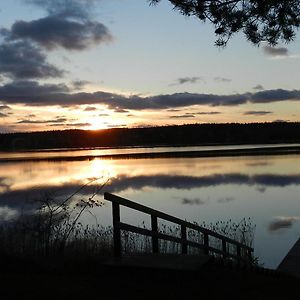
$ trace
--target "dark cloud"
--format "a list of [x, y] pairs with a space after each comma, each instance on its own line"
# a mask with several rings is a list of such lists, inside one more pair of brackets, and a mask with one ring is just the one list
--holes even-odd
[[287, 48], [285, 47], [273, 47], [268, 45], [264, 45], [263, 48], [263, 49], [265, 53], [266, 54], [273, 57], [280, 56], [288, 56], [289, 54], [289, 52]]
[[198, 112], [193, 114], [202, 115], [214, 115], [221, 114], [221, 112], [215, 111], [211, 111], [207, 112]]
[[234, 201], [236, 199], [233, 197], [223, 197], [225, 198], [221, 198], [216, 201], [219, 203], [226, 203]]
[[266, 187], [257, 187], [256, 190], [261, 193], [264, 193], [266, 191]]
[[187, 113], [183, 115], [178, 115], [170, 116], [170, 119], [182, 119], [191, 118], [195, 118], [195, 115], [191, 113]]
[[18, 21], [13, 24], [10, 31], [8, 33], [10, 39], [28, 39], [49, 50], [50, 50], [60, 47], [70, 50], [82, 50], [87, 48], [92, 45], [111, 40], [111, 35], [107, 27], [101, 23], [92, 20], [92, 15], [94, 0], [22, 0], [28, 3], [38, 6], [46, 10], [48, 14], [46, 17], [31, 21]]
[[69, 89], [66, 85], [62, 84], [47, 84], [41, 85], [35, 81], [16, 81], [11, 83], [10, 83], [0, 87], [0, 98], [7, 99], [9, 103], [21, 103], [26, 104], [26, 102], [30, 103], [32, 100], [35, 101], [40, 102], [39, 105], [51, 105], [51, 103], [48, 103], [47, 99], [53, 95], [58, 98], [59, 93], [65, 93], [69, 91]]
[[74, 20], [65, 19], [58, 15], [55, 15], [28, 22], [24, 21], [18, 21], [13, 24], [10, 33], [10, 40], [29, 39], [37, 43], [41, 46], [49, 50], [51, 50], [60, 47], [70, 50], [83, 50], [94, 44], [98, 44], [110, 40], [111, 36], [107, 28], [102, 23], [89, 21], [81, 22]]
[[275, 90], [270, 90], [262, 91], [252, 94], [251, 101], [249, 102], [254, 103], [267, 103], [280, 101], [293, 100], [300, 100], [300, 90], [294, 90], [290, 91], [290, 90], [277, 89]]
[[91, 82], [84, 80], [75, 80], [77, 81], [73, 81], [72, 84], [73, 88], [77, 90], [79, 90], [83, 88], [88, 84]]
[[119, 113], [128, 113], [129, 111], [125, 109], [121, 108], [116, 108], [114, 111], [114, 112]]
[[38, 6], [46, 10], [49, 15], [58, 15], [62, 17], [62, 18], [67, 17], [71, 17], [81, 19], [86, 19], [90, 16], [91, 10], [93, 6], [94, 0], [22, 0], [27, 3]]
[[259, 84], [255, 86], [252, 88], [255, 90], [264, 90], [264, 87], [261, 85]]
[[3, 118], [8, 116], [8, 115], [0, 112], [0, 118]]
[[233, 80], [229, 78], [219, 77], [214, 77], [214, 81], [216, 81], [218, 83], [228, 83], [232, 81]]
[[194, 199], [187, 198], [183, 198], [182, 200], [182, 204], [195, 205], [202, 205], [206, 203], [206, 201], [202, 200], [199, 198], [192, 198]]
[[98, 109], [96, 107], [88, 106], [90, 107], [85, 107], [84, 111], [88, 111], [88, 112], [92, 111], [96, 111]]
[[175, 83], [170, 84], [170, 86], [175, 85], [182, 85], [187, 83], [192, 84], [194, 84], [200, 81], [204, 82], [204, 79], [201, 77], [183, 77], [176, 79]]
[[92, 125], [89, 123], [69, 123], [67, 124], [62, 124], [63, 126], [72, 127], [87, 127]]
[[10, 110], [11, 108], [7, 105], [0, 105], [0, 111], [3, 110]]
[[16, 103], [30, 105], [60, 105], [65, 107], [69, 106], [84, 105], [94, 105], [99, 104], [106, 105], [109, 109], [118, 110], [162, 110], [181, 108], [198, 105], [208, 105], [213, 107], [218, 106], [235, 106], [250, 103], [270, 103], [280, 101], [287, 101], [291, 100], [296, 101], [300, 101], [300, 90], [294, 90], [290, 91], [281, 89], [264, 91], [252, 93], [225, 95], [186, 93], [178, 93], [167, 95], [160, 95], [147, 97], [143, 97], [135, 95], [131, 96], [125, 96], [117, 94], [99, 91], [92, 93], [71, 93], [70, 89], [65, 84], [51, 85], [41, 85], [33, 81], [28, 82], [14, 82], [0, 86], [0, 98], [2, 103], [11, 104]]
[[58, 119], [46, 120], [34, 120], [26, 119], [18, 121], [17, 124], [40, 124], [57, 123], [63, 123], [69, 120], [66, 118], [56, 118]]
[[127, 127], [127, 124], [108, 124], [107, 127], [110, 128], [116, 128]]
[[266, 115], [271, 114], [274, 112], [268, 111], [247, 111], [243, 113], [245, 114], [243, 115]]
[[171, 112], [179, 112], [182, 110], [180, 109], [169, 109], [166, 111]]
[[267, 187], [285, 187], [291, 185], [300, 185], [300, 175], [281, 175], [263, 174], [250, 176], [238, 173], [224, 174], [218, 174], [207, 176], [198, 176], [200, 177], [190, 176], [164, 175], [148, 176], [135, 176], [131, 177], [123, 175], [110, 180], [111, 185], [106, 188], [114, 192], [118, 192], [123, 191], [129, 188], [138, 190], [147, 187], [165, 188], [188, 189], [233, 184], [240, 185], [248, 185], [250, 186], [255, 185]]
[[289, 122], [289, 120], [279, 119], [275, 119], [277, 120], [273, 120], [272, 122], [277, 123], [282, 123]]
[[294, 224], [296, 221], [300, 220], [300, 218], [298, 217], [293, 217], [286, 216], [282, 217], [279, 217], [271, 221], [269, 225], [268, 226], [268, 230], [271, 232], [279, 231], [279, 230], [291, 228]]
[[106, 113], [102, 113], [97, 116], [102, 117], [106, 117], [110, 116], [110, 115]]
[[245, 165], [249, 167], [257, 167], [268, 166], [273, 165], [269, 162], [255, 162], [251, 163], [246, 163]]
[[[215, 186], [232, 184], [239, 185], [247, 185], [249, 186], [256, 185], [260, 188], [269, 186], [280, 187], [291, 185], [300, 185], [300, 174], [296, 175], [276, 175], [264, 174], [251, 176], [237, 173], [231, 173], [229, 174], [218, 174], [207, 176], [191, 176], [169, 175], [158, 174], [151, 176], [144, 175], [140, 176], [133, 176], [121, 175], [110, 179], [109, 184], [105, 187], [105, 191], [110, 192], [121, 192], [129, 189], [140, 190], [146, 187], [160, 188], [164, 189], [169, 188], [190, 190], [188, 189], [211, 187]], [[48, 192], [55, 192], [61, 196], [65, 196], [70, 194], [82, 187], [83, 182], [68, 182], [63, 185], [43, 186], [33, 189], [28, 189], [12, 190], [14, 183], [6, 177], [0, 177], [0, 204], [4, 206], [24, 208], [24, 201], [35, 199]], [[85, 195], [94, 190], [97, 185], [92, 185], [79, 193], [79, 195]], [[227, 197], [217, 200], [219, 202], [234, 201], [232, 197]], [[196, 205], [196, 200], [187, 198], [187, 200], [193, 200]]]
[[47, 62], [45, 54], [38, 48], [27, 41], [18, 41], [16, 42], [4, 42], [0, 47], [0, 73], [6, 76], [14, 79], [18, 79], [47, 78], [51, 78], [63, 77], [64, 71], [58, 68]]

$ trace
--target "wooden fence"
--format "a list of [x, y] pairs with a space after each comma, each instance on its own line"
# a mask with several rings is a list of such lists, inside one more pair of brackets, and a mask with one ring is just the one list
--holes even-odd
[[[188, 254], [188, 246], [197, 248], [203, 250], [204, 254], [216, 254], [221, 256], [224, 258], [230, 258], [239, 262], [252, 263], [252, 258], [253, 248], [208, 229], [186, 221], [153, 209], [110, 193], [104, 193], [104, 199], [112, 202], [113, 229], [114, 253], [115, 257], [121, 257], [122, 253], [121, 236], [121, 230], [127, 231], [151, 237], [152, 239], [152, 253], [159, 253], [159, 240], [165, 240], [181, 244], [181, 254]], [[120, 215], [120, 206], [124, 206], [144, 213], [150, 215], [151, 219], [151, 230], [135, 226], [121, 222]], [[158, 225], [158, 219], [169, 221], [180, 226], [181, 230], [181, 237], [177, 237], [159, 232]], [[191, 229], [203, 234], [203, 243], [188, 240], [187, 235], [187, 229]], [[210, 238], [212, 237], [221, 241], [222, 249], [219, 249], [210, 245]], [[230, 244], [237, 250], [230, 253]]]

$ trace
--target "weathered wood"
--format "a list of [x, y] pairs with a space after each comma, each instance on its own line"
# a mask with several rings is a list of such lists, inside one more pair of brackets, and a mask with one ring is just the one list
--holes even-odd
[[243, 248], [253, 251], [254, 249], [243, 244], [239, 242], [222, 235], [206, 228], [200, 226], [183, 220], [178, 218], [142, 205], [121, 197], [105, 192], [104, 195], [104, 199], [113, 202], [119, 203], [120, 205], [128, 207], [142, 212], [147, 214], [156, 216], [157, 217], [177, 224], [186, 226], [186, 227], [197, 231], [202, 233], [206, 233], [211, 236], [218, 238], [227, 242], [235, 245], [239, 245]]
[[204, 253], [208, 255], [209, 253], [209, 237], [208, 233], [204, 233]]
[[[185, 225], [181, 225], [181, 239], [183, 240], [187, 240], [187, 229]], [[182, 254], [187, 254], [187, 244], [183, 243], [182, 244]]]
[[248, 248], [247, 251], [248, 260], [251, 264], [252, 260], [252, 250], [251, 252]]
[[[148, 229], [142, 228], [132, 225], [120, 222], [117, 226], [122, 230], [124, 230], [135, 233], [152, 237], [157, 237], [158, 239], [162, 239], [173, 242], [183, 244], [185, 244], [192, 247], [197, 248], [204, 250], [204, 254], [206, 249], [208, 254], [210, 250], [212, 252], [216, 254], [224, 255], [224, 252], [221, 250], [210, 246], [206, 247], [202, 244], [195, 242], [187, 240], [157, 232], [153, 232], [153, 231]], [[237, 256], [234, 254], [230, 254], [232, 253], [227, 252], [227, 257], [235, 258], [236, 260]], [[240, 258], [246, 261], [247, 259]]]
[[223, 253], [223, 258], [226, 258], [227, 254], [227, 244], [225, 240], [222, 240], [222, 250], [224, 254]]
[[[204, 254], [208, 255], [210, 252], [221, 255], [224, 257], [230, 257], [235, 259], [239, 262], [243, 261], [246, 262], [251, 262], [251, 255], [253, 248], [231, 239], [210, 230], [161, 212], [131, 201], [109, 193], [105, 193], [104, 198], [112, 202], [113, 208], [114, 255], [120, 257], [122, 253], [121, 244], [121, 230], [124, 230], [152, 237], [152, 247], [153, 253], [159, 253], [159, 238], [181, 244], [182, 248], [182, 254], [187, 254], [187, 247], [190, 246], [204, 250]], [[151, 215], [151, 230], [146, 229], [123, 223], [120, 220], [120, 205], [128, 207], [145, 213]], [[158, 232], [158, 218], [160, 218], [172, 222], [181, 226], [181, 238], [172, 236]], [[195, 230], [203, 234], [204, 240], [203, 244], [187, 240], [187, 228]], [[222, 250], [209, 246], [209, 236], [222, 240]], [[227, 251], [228, 244], [233, 244], [236, 248], [236, 254], [232, 254]], [[243, 257], [243, 256], [246, 252], [249, 256]]]
[[[151, 216], [151, 226], [152, 232], [157, 233], [158, 233], [158, 221], [156, 216], [152, 215]], [[158, 238], [156, 236], [152, 236], [152, 249], [153, 253], [158, 253], [159, 251]]]
[[120, 222], [120, 206], [118, 203], [114, 202], [112, 204], [113, 223], [113, 232], [114, 250], [114, 256], [117, 257], [121, 257], [122, 252], [121, 251], [121, 231], [119, 226]]

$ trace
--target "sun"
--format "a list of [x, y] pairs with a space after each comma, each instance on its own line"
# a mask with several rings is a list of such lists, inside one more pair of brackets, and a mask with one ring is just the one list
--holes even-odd
[[108, 127], [106, 122], [100, 119], [91, 119], [86, 122], [90, 124], [90, 125], [84, 127], [85, 130], [94, 130], [107, 129]]

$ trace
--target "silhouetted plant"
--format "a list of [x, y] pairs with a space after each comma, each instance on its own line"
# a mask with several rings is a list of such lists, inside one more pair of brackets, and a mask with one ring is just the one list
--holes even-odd
[[74, 200], [74, 197], [79, 195], [81, 191], [100, 179], [92, 179], [86, 184], [82, 186], [69, 196], [62, 200], [58, 200], [54, 195], [46, 194], [43, 198], [39, 200], [39, 206], [35, 211], [30, 214], [23, 214], [16, 219], [8, 223], [5, 223], [0, 226], [0, 246], [1, 252], [29, 256], [40, 255], [45, 256], [61, 254], [72, 248], [89, 248], [89, 251], [94, 252], [96, 248], [100, 248], [100, 244], [110, 247], [111, 243], [107, 237], [109, 232], [111, 236], [112, 230], [109, 226], [108, 228], [100, 227], [97, 223], [95, 229], [89, 226], [85, 226], [80, 222], [80, 218], [85, 211], [91, 213], [90, 209], [94, 207], [102, 206], [103, 202], [95, 200], [96, 195], [101, 191], [108, 181], [107, 179], [100, 184], [96, 186], [90, 196], [86, 199]]
[[[265, 41], [274, 46], [280, 41], [289, 42], [293, 40], [296, 32], [300, 26], [300, 4], [299, 0], [290, 1], [284, 0], [221, 0], [217, 1], [213, 0], [169, 0], [177, 11], [186, 16], [193, 16], [204, 22], [207, 21], [213, 24], [217, 38], [215, 44], [221, 47], [225, 46], [230, 38], [236, 33], [241, 31], [250, 42], [256, 45], [263, 41]], [[157, 4], [162, 0], [147, 0], [152, 4]]]

